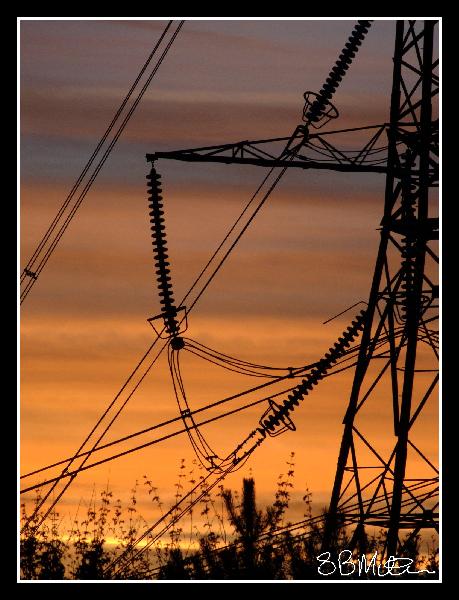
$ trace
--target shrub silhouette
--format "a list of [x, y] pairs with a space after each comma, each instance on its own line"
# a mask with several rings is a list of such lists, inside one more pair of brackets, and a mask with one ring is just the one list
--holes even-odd
[[[321, 554], [327, 513], [323, 511], [322, 518], [313, 518], [311, 494], [307, 491], [303, 498], [305, 505], [305, 521], [299, 533], [294, 533], [286, 519], [294, 477], [293, 453], [287, 463], [287, 474], [279, 476], [273, 503], [263, 508], [257, 505], [255, 480], [251, 477], [243, 479], [241, 494], [221, 487], [218, 493], [209, 494], [202, 476], [200, 517], [205, 519], [200, 531], [196, 529], [190, 509], [191, 526], [186, 540], [182, 523], [173, 524], [169, 532], [170, 542], [154, 543], [150, 549], [134, 557], [135, 540], [148, 528], [147, 522], [137, 513], [138, 481], [134, 486], [129, 504], [124, 508], [120, 500], [113, 502], [112, 493], [108, 489], [101, 491], [98, 508], [94, 492], [83, 520], [74, 519], [72, 528], [66, 534], [59, 529], [57, 512], [52, 513], [39, 530], [34, 530], [34, 524], [40, 520], [40, 513], [20, 540], [21, 580], [60, 580], [64, 579], [101, 580], [110, 578], [107, 568], [121, 553], [130, 552], [128, 564], [116, 578], [139, 580], [280, 580], [284, 579], [319, 580], [324, 578], [318, 571], [317, 556]], [[434, 575], [418, 574], [402, 577], [410, 579], [438, 579], [438, 545], [433, 537], [426, 556], [420, 555], [421, 539], [418, 534], [407, 543], [404, 556], [414, 559], [413, 567], [435, 571]], [[330, 560], [336, 561], [340, 551], [349, 547], [349, 536], [339, 519], [328, 533]], [[385, 535], [382, 531], [370, 537], [358, 530], [356, 555], [366, 554], [370, 556], [384, 545]], [[163, 507], [156, 489], [145, 475], [143, 486], [152, 502], [163, 514]], [[182, 460], [174, 501], [181, 500], [185, 486], [186, 466]], [[190, 487], [196, 485], [195, 464], [188, 474]], [[337, 570], [328, 579], [338, 579], [342, 576]], [[359, 576], [368, 580], [373, 577], [372, 572]], [[26, 510], [22, 505], [21, 518], [27, 520]], [[117, 544], [107, 545], [107, 538], [117, 540]], [[39, 493], [34, 503], [36, 508], [41, 499]], [[355, 573], [345, 579], [359, 578]], [[153, 541], [152, 533], [145, 540]]]

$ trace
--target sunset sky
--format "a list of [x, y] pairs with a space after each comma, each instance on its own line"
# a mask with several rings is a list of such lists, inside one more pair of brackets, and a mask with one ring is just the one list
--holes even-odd
[[[152, 341], [154, 334], [146, 319], [160, 312], [154, 272], [147, 206], [145, 153], [290, 134], [301, 121], [304, 90], [319, 91], [354, 25], [354, 20], [214, 21], [189, 20], [185, 24], [111, 156], [22, 309], [21, 338], [21, 468], [24, 473], [73, 454]], [[292, 170], [288, 172], [191, 315], [187, 335], [222, 352], [256, 363], [283, 367], [303, 365], [319, 359], [350, 322], [353, 311], [323, 326], [323, 321], [368, 296], [378, 242], [384, 195], [384, 176]], [[21, 268], [27, 261], [69, 191], [165, 25], [165, 21], [21, 21]], [[180, 299], [265, 175], [263, 168], [253, 166], [193, 164], [162, 160], [156, 166], [162, 176], [174, 294]], [[323, 381], [292, 415], [298, 430], [266, 441], [243, 470], [227, 478], [226, 486], [239, 489], [243, 475], [254, 474], [261, 503], [269, 501], [291, 451], [296, 453], [295, 517], [301, 517], [301, 499], [307, 485], [318, 508], [328, 502], [335, 471], [344, 415], [352, 380], [351, 370]], [[375, 21], [333, 100], [341, 113], [334, 129], [388, 122], [395, 21]], [[190, 469], [194, 455], [185, 435], [80, 474], [59, 505], [62, 516], [73, 514], [80, 498], [88, 499], [95, 483], [97, 492], [109, 483], [116, 497], [127, 498], [134, 481], [148, 474], [165, 503], [172, 501], [180, 458], [185, 458]], [[167, 365], [163, 356], [107, 436], [108, 441], [178, 415]], [[192, 405], [198, 407], [259, 383], [192, 360], [183, 359], [185, 380]], [[202, 429], [223, 453], [229, 452], [255, 427], [264, 409], [259, 406]], [[419, 423], [423, 449], [432, 456], [438, 443], [431, 422]], [[369, 429], [376, 440], [385, 440], [378, 405], [368, 406]], [[140, 508], [147, 516], [150, 509], [145, 502]]]

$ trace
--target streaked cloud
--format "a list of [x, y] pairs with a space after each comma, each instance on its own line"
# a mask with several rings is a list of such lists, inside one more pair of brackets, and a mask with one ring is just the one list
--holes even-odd
[[[149, 344], [154, 334], [145, 319], [159, 312], [147, 213], [145, 152], [291, 134], [300, 120], [305, 89], [319, 90], [352, 28], [353, 21], [289, 21], [276, 22], [188, 21], [135, 115], [25, 305], [22, 320], [22, 467], [26, 471], [71, 454], [110, 401]], [[235, 250], [189, 319], [189, 335], [221, 351], [266, 364], [296, 365], [318, 359], [347, 325], [351, 313], [325, 326], [321, 322], [368, 295], [384, 198], [384, 179], [378, 176], [302, 172], [288, 174]], [[165, 23], [154, 21], [26, 21], [21, 23], [22, 263], [29, 256], [78, 175]], [[175, 295], [181, 297], [239, 213], [264, 174], [259, 168], [185, 164], [160, 161]], [[303, 492], [307, 483], [317, 504], [326, 503], [335, 469], [344, 412], [352, 380], [351, 370], [325, 380], [295, 415], [297, 430], [269, 441], [250, 461], [262, 501], [268, 499], [292, 449], [296, 451], [298, 485]], [[383, 122], [388, 114], [394, 22], [376, 22], [335, 98], [341, 114], [335, 127], [343, 128]], [[190, 465], [193, 457], [186, 439], [180, 437], [80, 476], [62, 505], [65, 513], [73, 512], [80, 496], [110, 481], [116, 493], [127, 496], [129, 487], [145, 472], [152, 477], [164, 499], [171, 500], [179, 461], [184, 456]], [[130, 403], [109, 440], [178, 414], [166, 365], [163, 361]], [[240, 377], [228, 377], [209, 367], [188, 362], [186, 382], [196, 406], [216, 400], [249, 384]], [[257, 423], [261, 413], [257, 407], [206, 428], [210, 438], [223, 450], [231, 448]], [[366, 426], [378, 444], [387, 443], [386, 432], [380, 429], [381, 407], [370, 406]], [[433, 451], [435, 443], [425, 422], [418, 426], [422, 446]], [[227, 480], [226, 485], [238, 488], [249, 467]], [[294, 510], [301, 513], [299, 490]]]

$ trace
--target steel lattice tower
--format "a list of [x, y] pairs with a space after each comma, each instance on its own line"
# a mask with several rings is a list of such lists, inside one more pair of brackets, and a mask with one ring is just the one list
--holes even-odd
[[[438, 186], [438, 119], [433, 119], [432, 100], [438, 93], [438, 60], [434, 58], [434, 37], [436, 21], [397, 21], [389, 133], [389, 143], [384, 212], [380, 232], [381, 236], [360, 350], [348, 406], [343, 422], [344, 428], [329, 510], [329, 531], [324, 543], [324, 550], [330, 542], [331, 532], [338, 523], [356, 524], [351, 543], [354, 548], [361, 541], [366, 526], [371, 525], [388, 530], [384, 556], [400, 556], [407, 543], [424, 528], [438, 530], [438, 471], [435, 459], [415, 444], [416, 425], [425, 413], [427, 420], [434, 418], [426, 411], [438, 381], [438, 371], [432, 378], [432, 372], [438, 368], [437, 333], [431, 328], [438, 320], [438, 286], [433, 280], [437, 273], [438, 257], [434, 246], [438, 236], [438, 218], [433, 217], [433, 188]], [[378, 449], [378, 442], [362, 432], [365, 426], [364, 413], [369, 407], [387, 421], [387, 435], [392, 430], [392, 446]], [[346, 509], [350, 499], [359, 500], [359, 512], [350, 514]], [[378, 343], [383, 333], [389, 339], [388, 347], [378, 352]], [[401, 541], [401, 530], [408, 530], [408, 535]]]

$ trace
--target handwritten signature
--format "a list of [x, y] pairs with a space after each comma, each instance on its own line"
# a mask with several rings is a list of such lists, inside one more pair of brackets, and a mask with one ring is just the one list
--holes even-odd
[[417, 574], [424, 573], [433, 574], [437, 571], [429, 571], [428, 569], [414, 570], [409, 570], [415, 561], [411, 558], [390, 556], [387, 560], [382, 561], [378, 559], [378, 553], [376, 550], [369, 561], [363, 553], [359, 559], [354, 558], [351, 551], [346, 549], [341, 551], [338, 555], [337, 561], [330, 560], [331, 552], [324, 552], [315, 558], [321, 563], [318, 567], [318, 573], [325, 577], [334, 574], [338, 568], [340, 576], [349, 576], [355, 574], [358, 568], [358, 575], [366, 574], [367, 576], [370, 572], [374, 576], [382, 577], [393, 576], [399, 576], [407, 574]]

